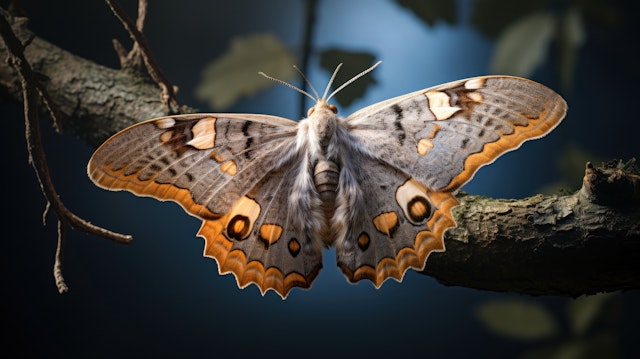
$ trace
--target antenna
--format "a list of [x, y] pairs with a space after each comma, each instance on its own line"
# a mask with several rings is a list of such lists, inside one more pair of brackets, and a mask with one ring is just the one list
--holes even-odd
[[315, 96], [315, 98], [314, 100], [319, 98], [319, 94], [318, 93], [311, 82], [308, 79], [304, 73], [295, 65], [293, 67], [295, 68], [309, 86], [313, 92]]
[[[272, 77], [268, 75], [263, 72], [259, 72], [257, 73], [261, 75], [268, 79], [288, 87], [302, 94], [307, 96], [313, 100], [313, 101], [317, 101], [317, 98], [312, 96], [312, 95], [307, 92], [302, 90], [297, 87], [282, 80]], [[317, 93], [313, 87], [311, 87], [316, 94], [317, 96]], [[306, 76], [305, 79], [306, 81]]]
[[310, 87], [315, 96], [315, 97], [307, 92], [293, 85], [281, 80], [268, 75], [263, 72], [259, 72], [257, 73], [268, 79], [290, 88], [310, 98], [314, 101], [318, 101], [320, 99], [327, 101], [348, 85], [370, 72], [382, 63], [379, 60], [376, 64], [361, 72], [343, 84], [335, 90], [327, 97], [327, 94], [339, 70], [342, 66], [342, 62], [337, 66], [330, 79], [321, 99], [318, 93], [306, 76], [297, 66], [293, 66], [300, 74]]
[[344, 64], [340, 63], [336, 68], [333, 73], [329, 81], [323, 94], [323, 99], [328, 100], [326, 97], [329, 90], [339, 70], [342, 66]]
[[[330, 99], [335, 95], [341, 90], [356, 80], [370, 72], [374, 69], [379, 65], [381, 64], [381, 60], [374, 64], [374, 65], [358, 74], [343, 84], [331, 93], [327, 99], [326, 97], [326, 102]], [[336, 69], [331, 79], [330, 84], [336, 74], [341, 65], [341, 63]], [[325, 94], [326, 96], [326, 92], [325, 90]], [[328, 91], [328, 86], [327, 89]]]

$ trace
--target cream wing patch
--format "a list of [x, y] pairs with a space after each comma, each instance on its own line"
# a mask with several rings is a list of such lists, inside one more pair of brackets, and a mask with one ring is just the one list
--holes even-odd
[[194, 147], [201, 150], [213, 148], [215, 143], [216, 134], [215, 125], [216, 119], [213, 117], [207, 117], [196, 122], [196, 123], [192, 128], [192, 132], [194, 137], [190, 141], [186, 142], [186, 144]]
[[429, 103], [429, 108], [436, 118], [438, 120], [445, 120], [449, 118], [462, 108], [450, 105], [450, 96], [443, 92], [437, 91], [429, 91], [425, 94], [428, 99]]

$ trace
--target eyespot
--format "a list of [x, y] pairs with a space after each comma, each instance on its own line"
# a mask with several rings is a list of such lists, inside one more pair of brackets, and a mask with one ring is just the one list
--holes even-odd
[[339, 113], [338, 112], [338, 110], [336, 106], [331, 104], [330, 106], [329, 104], [329, 109], [335, 114]]
[[313, 107], [309, 108], [309, 109], [307, 113], [307, 116], [312, 116], [310, 115], [314, 112], [315, 108], [316, 107]]
[[241, 215], [235, 215], [229, 222], [227, 226], [227, 236], [232, 239], [238, 240], [242, 240], [246, 238], [249, 234], [251, 226], [250, 220], [248, 217]]
[[396, 193], [396, 201], [405, 214], [405, 218], [413, 225], [422, 225], [431, 218], [434, 211], [434, 205], [430, 202], [425, 186], [411, 178], [404, 183], [404, 184], [397, 188]]
[[426, 220], [430, 218], [432, 211], [431, 205], [428, 200], [424, 197], [416, 196], [409, 201], [407, 205], [407, 213], [411, 222], [416, 223], [421, 223]]

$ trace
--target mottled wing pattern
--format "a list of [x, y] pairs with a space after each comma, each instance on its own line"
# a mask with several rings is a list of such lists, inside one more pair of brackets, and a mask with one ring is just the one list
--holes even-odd
[[159, 118], [140, 123], [120, 132], [109, 139], [95, 152], [88, 165], [89, 176], [98, 185], [109, 190], [127, 190], [139, 195], [177, 202], [189, 213], [203, 220], [199, 235], [205, 239], [205, 255], [216, 259], [220, 273], [234, 273], [240, 287], [256, 282], [263, 293], [271, 288], [284, 297], [293, 286], [309, 287], [322, 266], [320, 244], [312, 243], [307, 229], [301, 223], [292, 223], [291, 211], [301, 209], [288, 206], [288, 197], [297, 173], [306, 165], [304, 153], [296, 148], [296, 123], [279, 117], [257, 115], [195, 114]]
[[[487, 76], [453, 82], [385, 101], [361, 110], [345, 119], [351, 135], [370, 159], [362, 161], [366, 174], [358, 179], [367, 201], [366, 209], [361, 209], [362, 221], [356, 221], [341, 243], [336, 243], [338, 261], [349, 280], [370, 279], [377, 286], [388, 277], [400, 279], [408, 267], [422, 269], [430, 251], [444, 249], [443, 234], [446, 229], [456, 225], [450, 209], [458, 203], [451, 193], [470, 180], [478, 168], [493, 161], [502, 154], [518, 147], [525, 141], [543, 136], [555, 127], [565, 115], [567, 106], [560, 96], [546, 87], [526, 79], [502, 76]], [[362, 250], [362, 243], [367, 243], [367, 250]]]
[[543, 136], [559, 124], [566, 112], [567, 104], [557, 93], [546, 87], [530, 80], [507, 76], [486, 76], [452, 82], [385, 101], [358, 111], [346, 119], [353, 135], [361, 141], [375, 155], [391, 165], [409, 174], [434, 191], [453, 191], [470, 180], [479, 167], [492, 162], [503, 153], [517, 148], [525, 141]]

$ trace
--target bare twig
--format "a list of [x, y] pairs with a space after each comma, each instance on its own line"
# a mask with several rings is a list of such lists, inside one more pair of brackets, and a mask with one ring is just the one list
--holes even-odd
[[[144, 62], [139, 44], [135, 40], [131, 49], [128, 53], [122, 44], [117, 39], [113, 39], [114, 48], [119, 57], [121, 68], [132, 68], [137, 71], [142, 72], [144, 66]], [[147, 12], [148, 4], [146, 0], [140, 0], [138, 4], [138, 16], [136, 22], [136, 27], [139, 32], [143, 34], [145, 20]]]
[[[68, 223], [77, 228], [88, 233], [94, 234], [122, 243], [131, 243], [131, 236], [115, 233], [90, 224], [72, 213], [66, 208], [60, 199], [51, 180], [41, 141], [38, 117], [38, 101], [41, 94], [47, 91], [39, 85], [38, 77], [24, 56], [23, 45], [15, 35], [11, 26], [5, 16], [4, 10], [0, 15], [0, 34], [5, 44], [7, 51], [7, 60], [17, 71], [22, 87], [22, 94], [25, 122], [25, 133], [30, 162], [34, 168], [39, 184], [47, 202], [45, 212], [52, 205], [60, 221], [60, 226]], [[62, 276], [61, 271], [61, 257], [57, 252], [54, 273], [57, 282]], [[61, 248], [64, 237], [60, 231], [58, 248]], [[58, 286], [59, 290], [66, 286], [63, 281]]]
[[[56, 131], [60, 132], [62, 128], [59, 111], [56, 110], [54, 105], [43, 84], [47, 80], [46, 76], [34, 71], [30, 71], [30, 75], [33, 79], [34, 88], [38, 91], [53, 121]], [[22, 38], [18, 38], [13, 31], [10, 24], [7, 22], [13, 36], [14, 46], [23, 49], [27, 47], [32, 42], [35, 37], [33, 33], [26, 32]], [[20, 28], [25, 28], [28, 20], [24, 17], [11, 17], [12, 21]], [[0, 9], [0, 15], [4, 18], [9, 14], [4, 9]]]
[[[34, 168], [45, 197], [51, 202], [56, 213], [74, 227], [90, 234], [95, 234], [120, 243], [127, 243], [131, 242], [131, 236], [115, 233], [93, 225], [68, 211], [60, 199], [51, 180], [41, 141], [37, 107], [39, 91], [36, 91], [36, 77], [30, 65], [24, 56], [22, 45], [16, 37], [7, 20], [4, 16], [0, 16], [0, 34], [7, 48], [8, 60], [16, 69], [22, 84], [24, 105], [26, 136], [30, 162]], [[42, 87], [41, 92], [47, 92]]]
[[56, 132], [61, 132], [63, 127], [62, 126], [61, 118], [60, 114], [51, 98], [49, 94], [43, 86], [41, 81], [35, 81], [35, 86], [38, 91], [40, 97], [43, 101], [45, 106], [53, 121]]
[[62, 266], [64, 251], [65, 231], [65, 227], [66, 227], [62, 221], [58, 221], [58, 240], [56, 250], [53, 272], [55, 283], [57, 287], [60, 294], [64, 293], [68, 291], [68, 286], [66, 285], [62, 271]]
[[139, 0], [139, 9], [138, 24], [134, 24], [116, 0], [105, 0], [112, 11], [121, 22], [134, 42], [134, 46], [138, 46], [148, 72], [151, 77], [158, 85], [161, 89], [161, 93], [162, 99], [169, 113], [178, 113], [179, 107], [175, 94], [174, 88], [162, 71], [152, 55], [150, 48], [143, 34], [138, 27], [142, 28], [142, 24], [146, 13], [147, 0]]

